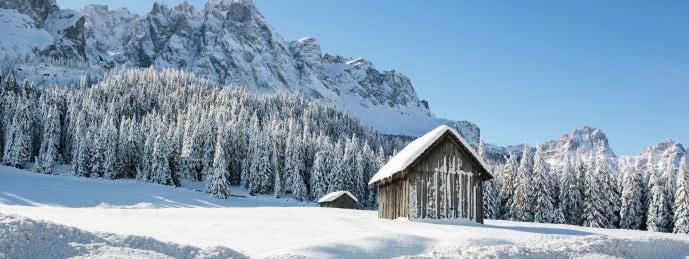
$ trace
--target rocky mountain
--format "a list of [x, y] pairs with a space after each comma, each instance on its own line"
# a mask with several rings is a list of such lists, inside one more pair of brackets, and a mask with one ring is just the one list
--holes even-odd
[[[600, 129], [589, 127], [582, 127], [564, 135], [558, 139], [551, 140], [541, 144], [546, 161], [551, 167], [556, 168], [563, 165], [567, 157], [572, 158], [576, 157], [588, 162], [592, 157], [602, 157], [612, 162], [614, 172], [621, 172], [627, 169], [632, 169], [647, 173], [654, 172], [669, 179], [674, 179], [682, 157], [689, 156], [687, 149], [681, 144], [672, 140], [666, 140], [646, 148], [639, 155], [625, 156], [617, 156], [610, 146], [606, 134]], [[502, 166], [511, 153], [519, 159], [521, 158], [524, 145], [512, 145], [504, 147], [486, 144], [487, 160], [492, 164]], [[536, 150], [536, 146], [531, 146], [529, 150], [533, 157]]]
[[[564, 135], [558, 139], [551, 140], [541, 144], [545, 161], [553, 167], [557, 167], [563, 165], [566, 158], [568, 157], [572, 158], [577, 157], [586, 161], [594, 157], [603, 157], [612, 161], [618, 161], [618, 157], [610, 147], [607, 137], [600, 129], [588, 127], [582, 127]], [[492, 163], [499, 164], [503, 164], [510, 153], [520, 158], [525, 145], [514, 145], [503, 147], [491, 145], [486, 146], [489, 154], [489, 159]], [[536, 147], [531, 145], [530, 150], [532, 155], [535, 153]]]
[[674, 182], [679, 165], [682, 157], [689, 156], [689, 153], [683, 145], [675, 141], [668, 139], [646, 148], [638, 155], [621, 157], [619, 165], [621, 170], [623, 169], [632, 168], [647, 173], [656, 173], [656, 174]]
[[[150, 12], [142, 16], [134, 14], [124, 9], [111, 9], [101, 5], [90, 5], [81, 10], [60, 10], [53, 0], [11, 0], [2, 2], [0, 8], [11, 9], [0, 12], [0, 20], [17, 28], [11, 32], [0, 33], [3, 38], [27, 38], [21, 41], [6, 41], [0, 47], [7, 61], [4, 69], [12, 71], [16, 76], [47, 85], [63, 85], [97, 81], [103, 73], [118, 67], [139, 67], [174, 68], [191, 72], [221, 83], [247, 88], [256, 93], [288, 92], [302, 95], [310, 99], [331, 103], [358, 116], [364, 123], [386, 133], [396, 135], [418, 135], [440, 124], [452, 124], [473, 144], [477, 144], [480, 136], [478, 126], [466, 121], [456, 122], [438, 118], [432, 114], [426, 101], [420, 100], [409, 78], [394, 70], [380, 71], [368, 60], [323, 53], [317, 39], [309, 37], [288, 42], [270, 25], [250, 0], [208, 0], [202, 9], [185, 3], [173, 7], [155, 2]], [[32, 39], [32, 35], [42, 35], [41, 39]]]

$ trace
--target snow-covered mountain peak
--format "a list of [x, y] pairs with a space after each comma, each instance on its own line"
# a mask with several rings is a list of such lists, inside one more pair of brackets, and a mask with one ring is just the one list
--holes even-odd
[[289, 43], [290, 49], [294, 57], [297, 61], [309, 66], [316, 71], [322, 70], [322, 61], [323, 59], [320, 45], [315, 37], [305, 37]]
[[[601, 158], [609, 161], [615, 166], [618, 160], [617, 156], [610, 147], [606, 134], [601, 129], [585, 126], [574, 130], [561, 136], [560, 138], [548, 141], [540, 145], [535, 145], [528, 150], [532, 156], [537, 146], [542, 147], [542, 154], [545, 160], [551, 167], [556, 168], [562, 166], [568, 158], [571, 159], [579, 158], [587, 162], [594, 158]], [[491, 145], [486, 145], [489, 161], [495, 164], [503, 164], [510, 153], [520, 159], [525, 145], [524, 144], [503, 147]]]
[[667, 139], [646, 148], [636, 157], [638, 161], [636, 165], [637, 169], [647, 172], [665, 172], [669, 169], [674, 169], [678, 168], [682, 157], [687, 156], [687, 151], [682, 144], [672, 140]]

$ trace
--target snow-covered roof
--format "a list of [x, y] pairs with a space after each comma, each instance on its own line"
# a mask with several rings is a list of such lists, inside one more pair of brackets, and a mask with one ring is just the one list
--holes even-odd
[[324, 196], [320, 199], [317, 201], [320, 203], [325, 202], [329, 202], [333, 201], [341, 196], [346, 194], [347, 195], [352, 198], [355, 202], [358, 202], [358, 200], [353, 194], [348, 191], [334, 191], [336, 192], [332, 192]]
[[373, 184], [379, 181], [390, 177], [404, 170], [409, 166], [444, 134], [449, 131], [452, 134], [468, 149], [473, 157], [478, 161], [480, 165], [486, 172], [491, 172], [487, 169], [489, 168], [476, 152], [460, 134], [453, 128], [446, 125], [442, 125], [429, 132], [413, 141], [392, 158], [373, 176], [369, 182], [369, 184]]

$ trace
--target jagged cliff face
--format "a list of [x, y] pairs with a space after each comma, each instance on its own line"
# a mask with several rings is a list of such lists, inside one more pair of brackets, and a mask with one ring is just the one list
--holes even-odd
[[0, 8], [5, 9], [12, 9], [16, 10], [21, 13], [28, 15], [34, 21], [36, 26], [40, 26], [51, 13], [59, 9], [55, 1], [56, 0], [4, 0], [0, 2]]
[[[553, 168], [558, 168], [564, 165], [565, 161], [568, 157], [571, 159], [578, 158], [585, 162], [589, 162], [593, 158], [601, 158], [608, 159], [612, 165], [617, 165], [619, 159], [609, 145], [607, 136], [599, 129], [588, 127], [582, 127], [564, 135], [558, 139], [547, 141], [541, 145], [545, 161]], [[488, 159], [491, 163], [503, 165], [510, 153], [518, 158], [521, 158], [524, 145], [515, 145], [504, 147], [489, 145], [487, 147]], [[535, 153], [536, 147], [532, 146], [530, 150], [532, 157]], [[614, 172], [618, 172], [617, 168], [612, 168]]]
[[50, 46], [38, 48], [38, 55], [53, 59], [75, 61], [81, 64], [78, 68], [54, 63], [19, 66], [18, 74], [39, 82], [65, 84], [78, 81], [84, 73], [96, 78], [105, 71], [118, 66], [172, 68], [189, 71], [219, 82], [247, 88], [257, 93], [284, 92], [297, 93], [312, 99], [334, 104], [360, 117], [363, 122], [386, 133], [400, 135], [419, 135], [440, 124], [453, 124], [473, 145], [478, 143], [479, 131], [477, 126], [468, 122], [455, 122], [437, 118], [428, 110], [428, 104], [420, 100], [409, 78], [396, 71], [380, 71], [369, 61], [359, 58], [349, 58], [323, 53], [317, 39], [309, 37], [290, 42], [284, 40], [266, 21], [250, 0], [210, 0], [199, 11], [187, 3], [172, 7], [156, 2], [149, 13], [139, 16], [122, 9], [111, 10], [102, 5], [90, 5], [79, 11], [59, 10], [52, 0], [19, 0], [5, 6], [28, 15], [36, 20], [36, 28], [47, 31], [52, 37]]
[[[564, 135], [558, 139], [548, 141], [542, 144], [543, 152], [546, 161], [551, 167], [556, 169], [564, 165], [566, 158], [578, 158], [585, 162], [590, 162], [592, 158], [603, 158], [611, 162], [613, 173], [622, 172], [626, 170], [637, 170], [645, 174], [654, 173], [669, 180], [671, 184], [674, 180], [682, 157], [689, 157], [689, 153], [683, 145], [672, 140], [666, 140], [646, 148], [638, 155], [618, 157], [610, 147], [606, 135], [599, 129], [588, 127], [582, 127]], [[515, 145], [503, 147], [492, 145], [486, 145], [487, 160], [491, 163], [502, 167], [510, 153], [520, 159], [522, 155], [523, 145]], [[530, 147], [532, 157], [535, 152], [535, 147]]]
[[647, 174], [652, 173], [670, 180], [673, 183], [682, 157], [689, 156], [689, 154], [682, 144], [679, 143], [672, 140], [666, 140], [645, 149], [638, 155], [634, 156], [628, 156], [620, 158], [620, 168], [625, 169], [629, 168], [637, 170]]

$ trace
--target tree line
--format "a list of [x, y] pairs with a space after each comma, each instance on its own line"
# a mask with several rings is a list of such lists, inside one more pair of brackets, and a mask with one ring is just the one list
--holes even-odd
[[231, 185], [242, 185], [252, 195], [262, 194], [289, 195], [299, 200], [315, 200], [331, 191], [346, 190], [356, 195], [362, 207], [376, 207], [376, 189], [368, 186], [367, 182], [390, 154], [408, 142], [407, 138], [381, 135], [371, 128], [361, 125], [357, 119], [331, 105], [310, 101], [292, 94], [253, 95], [241, 88], [221, 86], [187, 73], [171, 70], [158, 71], [150, 68], [109, 72], [99, 84], [91, 86], [85, 81], [76, 88], [37, 88], [26, 82], [17, 82], [11, 74], [0, 78], [0, 107], [2, 160], [4, 164], [50, 174], [58, 164], [69, 164], [75, 175], [86, 177], [129, 178], [165, 185], [180, 186], [183, 181], [205, 181], [208, 192], [218, 198], [229, 198]]
[[[662, 171], [652, 166], [637, 165], [625, 168], [622, 172], [618, 172], [614, 162], [602, 155], [590, 155], [565, 157], [563, 165], [550, 166], [545, 162], [541, 145], [537, 147], [533, 158], [526, 145], [519, 160], [515, 154], [510, 153], [505, 163], [493, 165], [495, 178], [484, 183], [484, 214], [487, 218], [547, 223], [557, 223], [602, 228], [618, 228], [644, 230], [660, 232], [689, 233], [689, 169], [686, 156], [682, 158], [678, 169], [672, 163]], [[485, 156], [485, 147], [481, 141], [478, 154]]]

